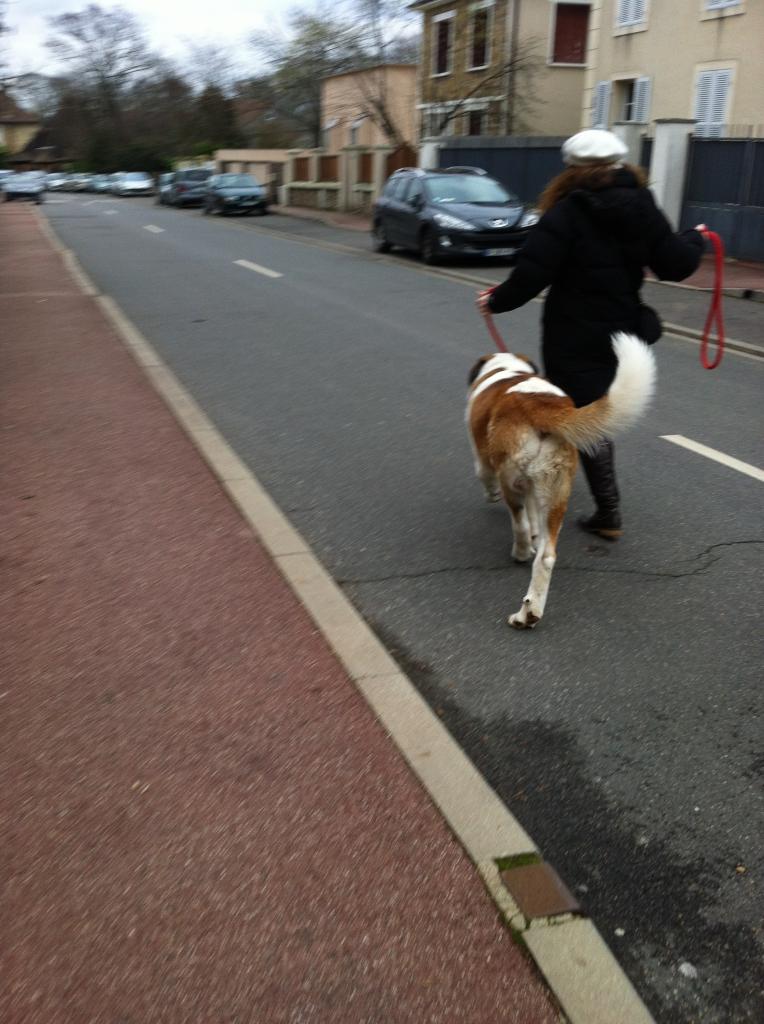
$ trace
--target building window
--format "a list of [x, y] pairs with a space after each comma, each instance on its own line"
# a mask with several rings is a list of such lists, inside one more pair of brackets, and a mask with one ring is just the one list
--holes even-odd
[[473, 70], [485, 68], [490, 65], [491, 57], [490, 50], [493, 0], [483, 0], [483, 3], [475, 4], [471, 9], [469, 59], [468, 69]]
[[454, 11], [450, 11], [433, 17], [433, 76], [446, 75], [451, 72], [453, 37]]
[[473, 110], [468, 113], [468, 130], [467, 134], [471, 136], [479, 136], [483, 134], [484, 116], [484, 111], [480, 110]]
[[321, 137], [321, 144], [323, 149], [331, 150], [332, 132], [337, 126], [339, 123], [339, 119], [335, 118], [324, 123], [322, 128]]
[[644, 24], [646, 17], [647, 0], [617, 0], [616, 7], [616, 28], [625, 28]]
[[726, 129], [727, 111], [733, 71], [729, 68], [699, 72], [696, 77], [694, 115], [696, 122], [695, 134], [700, 137], [713, 138], [725, 137]]
[[352, 122], [349, 129], [349, 145], [357, 145], [359, 141], [359, 132], [361, 127], [366, 119], [366, 115], [362, 115]]
[[649, 122], [649, 116], [651, 89], [651, 80], [648, 76], [635, 79], [623, 80], [617, 83], [616, 105], [620, 112], [619, 120], [643, 124]]
[[733, 7], [740, 6], [741, 0], [705, 0], [705, 6], [707, 10], [714, 10]]
[[582, 65], [586, 63], [588, 28], [590, 8], [588, 4], [566, 3], [556, 3], [555, 10], [554, 31], [551, 63]]
[[592, 114], [592, 128], [607, 129], [609, 124], [610, 107], [612, 86], [610, 81], [605, 80], [597, 83], [593, 91]]

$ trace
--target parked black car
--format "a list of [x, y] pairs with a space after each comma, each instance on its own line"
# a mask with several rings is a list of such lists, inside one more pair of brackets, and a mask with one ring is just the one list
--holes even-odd
[[209, 169], [201, 168], [194, 168], [173, 172], [165, 198], [165, 202], [172, 206], [181, 207], [195, 205], [199, 205], [203, 202], [207, 183], [212, 173]]
[[215, 213], [222, 214], [230, 212], [251, 213], [257, 212], [262, 215], [267, 212], [268, 200], [266, 189], [257, 182], [251, 175], [239, 173], [225, 173], [210, 177], [207, 181], [203, 204], [204, 214]]
[[530, 227], [538, 221], [538, 215], [481, 169], [472, 167], [451, 167], [440, 170], [400, 169], [389, 178], [373, 210], [373, 243], [377, 251], [386, 252], [394, 245], [419, 252], [426, 263], [434, 263], [446, 257], [473, 256], [510, 258], [522, 246]]

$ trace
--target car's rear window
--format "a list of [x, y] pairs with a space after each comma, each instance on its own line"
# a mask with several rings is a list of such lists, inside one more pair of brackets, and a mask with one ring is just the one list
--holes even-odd
[[201, 169], [192, 170], [184, 171], [179, 174], [179, 178], [182, 180], [199, 181], [204, 181], [209, 177], [211, 173], [209, 170]]

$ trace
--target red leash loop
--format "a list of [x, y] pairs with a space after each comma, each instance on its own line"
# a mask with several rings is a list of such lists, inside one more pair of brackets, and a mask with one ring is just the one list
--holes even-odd
[[[713, 246], [715, 257], [715, 279], [711, 304], [704, 328], [700, 351], [700, 357], [703, 367], [710, 370], [716, 368], [721, 362], [725, 345], [725, 334], [722, 303], [723, 296], [724, 249], [722, 240], [718, 234], [705, 228], [701, 233]], [[711, 330], [714, 320], [716, 321], [717, 337], [717, 349], [713, 359], [709, 358], [708, 349]]]

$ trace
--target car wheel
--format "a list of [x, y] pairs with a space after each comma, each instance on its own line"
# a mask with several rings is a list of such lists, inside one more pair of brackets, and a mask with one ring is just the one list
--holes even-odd
[[435, 234], [430, 228], [425, 228], [420, 237], [420, 254], [423, 261], [429, 265], [435, 265], [439, 260], [439, 251]]
[[372, 238], [374, 251], [381, 253], [385, 253], [390, 251], [391, 247], [386, 234], [384, 227], [380, 221], [375, 221], [372, 233]]
[[208, 204], [209, 203], [204, 202], [201, 209], [203, 214], [205, 215], [209, 215], [210, 213], [210, 208]]

